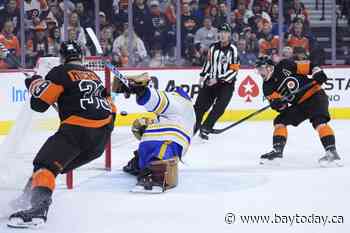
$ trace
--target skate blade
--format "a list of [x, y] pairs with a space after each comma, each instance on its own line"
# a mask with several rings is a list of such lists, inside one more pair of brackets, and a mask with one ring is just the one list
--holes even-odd
[[327, 161], [319, 161], [319, 163], [320, 167], [325, 168], [331, 168], [342, 167], [344, 166], [340, 160], [336, 160], [331, 162]]
[[28, 228], [33, 229], [37, 229], [41, 227], [41, 226], [45, 224], [45, 222], [43, 219], [39, 218], [33, 218], [31, 222], [24, 222], [23, 219], [19, 218], [11, 218], [7, 224], [8, 227], [11, 228], [28, 229]]
[[272, 160], [266, 159], [261, 159], [259, 163], [261, 165], [276, 166], [280, 166], [282, 161], [282, 159], [280, 158], [276, 158]]
[[142, 186], [137, 185], [132, 189], [129, 191], [133, 193], [137, 193], [154, 194], [159, 194], [164, 193], [164, 191], [162, 187], [158, 186], [154, 186], [153, 185], [152, 190], [147, 190]]

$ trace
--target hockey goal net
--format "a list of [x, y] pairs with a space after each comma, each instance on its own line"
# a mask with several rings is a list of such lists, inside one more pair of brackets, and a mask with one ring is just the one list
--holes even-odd
[[[0, 153], [2, 158], [7, 158], [0, 162], [0, 187], [12, 187], [13, 185], [20, 186], [24, 183], [31, 173], [32, 161], [34, 157], [47, 138], [57, 130], [59, 123], [57, 112], [52, 107], [44, 113], [36, 113], [30, 109], [29, 98], [26, 98], [26, 101], [21, 108], [9, 133], [0, 144]], [[98, 74], [98, 75], [104, 82], [108, 92], [110, 91], [110, 73], [107, 67], [105, 67], [103, 59], [100, 57], [86, 57], [84, 60], [84, 65]], [[53, 57], [47, 58], [40, 58], [34, 71], [44, 77], [50, 69], [59, 64], [59, 58]], [[111, 144], [109, 139], [109, 143], [106, 145], [103, 164], [98, 166], [102, 166], [107, 170], [111, 170]], [[69, 172], [61, 183], [65, 183], [68, 189], [73, 189], [73, 172]]]

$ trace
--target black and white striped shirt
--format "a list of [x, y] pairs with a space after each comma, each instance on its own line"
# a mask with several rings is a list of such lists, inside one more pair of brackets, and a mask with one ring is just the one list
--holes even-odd
[[238, 72], [239, 68], [239, 61], [238, 52], [236, 46], [231, 43], [225, 47], [221, 47], [220, 41], [212, 44], [209, 48], [208, 52], [208, 56], [203, 66], [202, 73], [201, 71], [200, 76], [205, 78], [205, 83], [210, 79], [215, 79], [218, 81], [222, 81], [229, 82], [234, 81]]

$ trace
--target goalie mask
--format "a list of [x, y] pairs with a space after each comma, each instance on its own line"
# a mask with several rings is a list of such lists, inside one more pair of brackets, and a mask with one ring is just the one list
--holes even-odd
[[70, 40], [61, 43], [60, 51], [61, 60], [65, 63], [72, 61], [81, 61], [82, 59], [82, 51], [81, 47], [76, 41]]

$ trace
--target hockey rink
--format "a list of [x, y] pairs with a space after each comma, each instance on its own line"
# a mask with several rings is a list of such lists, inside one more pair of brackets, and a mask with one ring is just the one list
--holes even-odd
[[[332, 233], [350, 232], [350, 165], [348, 157], [350, 153], [350, 121], [337, 120], [331, 123], [335, 132], [338, 151], [343, 160], [344, 168], [320, 168], [317, 161], [324, 153], [317, 134], [309, 123], [305, 122], [298, 128], [289, 127], [289, 136], [283, 159], [279, 166], [259, 165], [259, 158], [262, 153], [268, 152], [271, 148], [272, 122], [245, 122], [220, 135], [211, 135], [210, 141], [204, 143], [197, 137], [193, 139], [191, 148], [180, 166], [178, 187], [163, 194], [151, 195], [130, 193], [129, 191], [136, 183], [135, 178], [123, 173], [121, 169], [128, 161], [137, 145], [128, 127], [116, 128], [112, 139], [113, 155], [112, 172], [103, 171], [103, 158], [80, 169], [74, 174], [75, 184], [74, 190], [67, 190], [60, 179], [53, 199], [53, 203], [49, 211], [47, 224], [40, 230], [19, 230], [6, 228], [6, 217], [10, 212], [8, 202], [18, 195], [26, 180], [25, 174], [30, 173], [32, 157], [48, 135], [37, 135], [32, 137], [25, 147], [33, 150], [19, 153], [10, 158], [1, 158], [2, 167], [11, 168], [8, 177], [13, 182], [4, 186], [0, 186], [0, 233], [20, 232], [71, 233], [110, 233], [123, 232], [152, 233], [156, 232], [173, 233], [183, 232], [216, 233], [232, 232], [241, 233], [283, 233], [292, 232], [319, 233], [323, 232]], [[242, 221], [250, 216], [270, 216], [273, 223], [247, 223]], [[321, 216], [326, 222], [320, 222]]]

